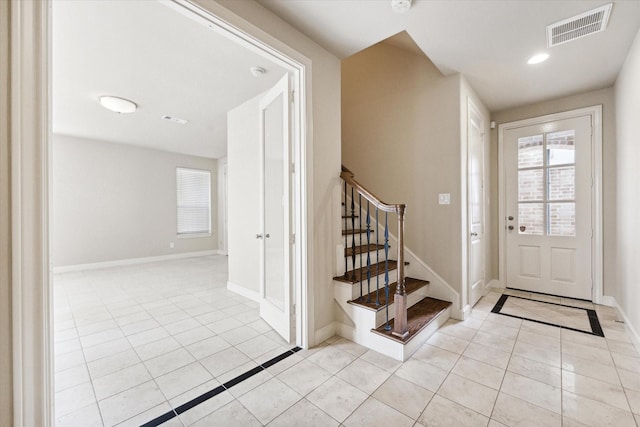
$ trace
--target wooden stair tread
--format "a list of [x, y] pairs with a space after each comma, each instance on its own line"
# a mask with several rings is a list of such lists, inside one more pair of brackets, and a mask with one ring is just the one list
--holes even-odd
[[[349, 229], [347, 230], [342, 230], [342, 235], [362, 234], [364, 234], [368, 231], [365, 229]], [[369, 232], [374, 233], [374, 231], [372, 228]]]
[[408, 342], [414, 337], [425, 327], [449, 307], [452, 305], [451, 302], [439, 300], [434, 298], [426, 297], [408, 309], [407, 313], [408, 329], [409, 333], [407, 337], [403, 339], [392, 334], [394, 323], [394, 319], [390, 319], [391, 330], [387, 331], [383, 325], [371, 331], [400, 343], [404, 344]]
[[[365, 295], [354, 300], [348, 301], [349, 304], [357, 305], [369, 309], [377, 311], [384, 309], [387, 303], [383, 284], [381, 284], [378, 297], [380, 305], [376, 305], [376, 292], [374, 291], [367, 295]], [[409, 277], [405, 277], [405, 285], [406, 293], [410, 294], [429, 284], [429, 281]], [[397, 281], [389, 285], [389, 297], [392, 303], [393, 301], [397, 286]]]
[[[349, 271], [344, 275], [334, 277], [333, 280], [352, 284], [367, 280], [367, 267], [366, 266]], [[371, 264], [371, 278], [384, 273], [385, 269], [385, 261], [382, 261], [378, 263]], [[391, 271], [397, 269], [397, 262], [393, 260], [388, 260], [388, 270]], [[405, 261], [405, 265], [409, 265], [409, 263]]]
[[[355, 254], [358, 255], [362, 253], [364, 254], [368, 252], [384, 249], [384, 245], [368, 244], [370, 245], [364, 245], [356, 246], [355, 250]], [[349, 248], [345, 248], [345, 257], [350, 257], [354, 253], [352, 247], [347, 247]]]

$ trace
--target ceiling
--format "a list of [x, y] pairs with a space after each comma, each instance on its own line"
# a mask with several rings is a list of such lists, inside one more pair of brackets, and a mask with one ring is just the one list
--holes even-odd
[[[153, 1], [54, 1], [53, 6], [53, 129], [56, 133], [212, 158], [226, 156], [226, 112], [271, 87], [284, 75], [285, 70], [227, 39], [203, 25], [158, 2]], [[126, 98], [138, 103], [139, 110], [132, 114], [116, 114], [98, 104], [98, 97], [107, 94]], [[252, 77], [249, 68], [256, 65], [264, 67], [268, 72], [259, 78]], [[160, 119], [165, 115], [175, 116], [190, 121], [185, 126]]]
[[[403, 31], [407, 32], [419, 47], [444, 75], [462, 73], [492, 112], [521, 105], [610, 86], [614, 82], [640, 26], [640, 0], [615, 0], [607, 30], [547, 50], [545, 26], [608, 3], [608, 1], [551, 0], [413, 0], [413, 7], [406, 14], [395, 14], [391, 9], [389, 0], [257, 0], [263, 5], [339, 57], [345, 58]], [[552, 56], [546, 62], [533, 66], [527, 64], [528, 57], [545, 50]]]

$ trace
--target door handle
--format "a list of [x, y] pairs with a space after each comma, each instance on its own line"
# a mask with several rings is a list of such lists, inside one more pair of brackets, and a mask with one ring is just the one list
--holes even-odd
[[474, 237], [478, 236], [478, 233], [477, 232], [473, 232], [472, 231], [471, 236]]
[[514, 228], [514, 226], [510, 225], [508, 226], [508, 230], [513, 230]]
[[266, 238], [270, 238], [270, 234], [266, 234], [265, 237]]
[[256, 234], [256, 239], [262, 239], [263, 237], [263, 235], [261, 234]]
[[508, 219], [510, 221], [514, 220], [514, 217], [513, 216], [509, 216]]

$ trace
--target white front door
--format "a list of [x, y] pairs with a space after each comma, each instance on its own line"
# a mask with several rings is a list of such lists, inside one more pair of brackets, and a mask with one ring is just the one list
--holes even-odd
[[292, 315], [293, 293], [290, 271], [290, 239], [292, 227], [290, 220], [290, 157], [289, 76], [285, 75], [273, 88], [266, 92], [260, 103], [260, 163], [262, 180], [260, 189], [261, 199], [261, 209], [259, 213], [261, 217], [261, 253], [260, 316], [290, 344], [293, 340], [294, 331]]
[[504, 136], [504, 153], [506, 225], [506, 253], [507, 287], [555, 295], [592, 300], [592, 257], [591, 250], [592, 228], [592, 138], [590, 115], [529, 126], [506, 130]]
[[468, 122], [467, 135], [468, 163], [467, 167], [468, 181], [467, 205], [468, 209], [468, 267], [469, 305], [474, 306], [484, 293], [485, 282], [484, 261], [484, 144], [483, 117], [470, 101], [468, 107]]

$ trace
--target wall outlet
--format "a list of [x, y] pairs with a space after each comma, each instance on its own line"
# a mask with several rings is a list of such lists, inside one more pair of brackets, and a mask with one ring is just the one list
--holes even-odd
[[440, 205], [449, 205], [450, 203], [450, 194], [448, 193], [440, 193], [438, 199]]
[[173, 249], [175, 247], [174, 242], [170, 242], [169, 245], [170, 248]]

